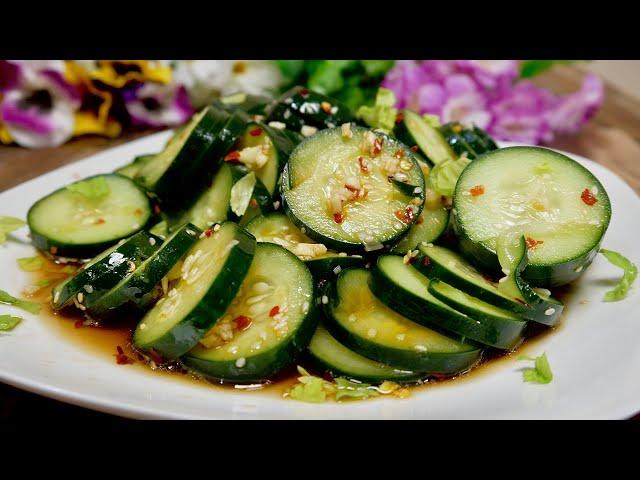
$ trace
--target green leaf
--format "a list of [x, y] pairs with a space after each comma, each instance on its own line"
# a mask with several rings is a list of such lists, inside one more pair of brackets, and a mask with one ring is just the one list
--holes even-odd
[[17, 316], [7, 315], [0, 315], [0, 331], [10, 331], [14, 329], [22, 320], [22, 318]]
[[283, 76], [288, 80], [292, 80], [297, 78], [304, 70], [305, 64], [305, 60], [276, 60], [276, 64], [277, 64]]
[[38, 314], [40, 311], [42, 306], [41, 304], [18, 299], [12, 296], [8, 293], [6, 291], [0, 290], [0, 303], [11, 305], [15, 307], [19, 308], [33, 314]]
[[369, 76], [381, 76], [385, 74], [389, 70], [394, 66], [394, 60], [361, 60], [361, 63], [364, 69]]
[[600, 252], [611, 264], [620, 268], [624, 271], [622, 278], [615, 287], [607, 292], [604, 297], [604, 301], [608, 302], [619, 301], [625, 298], [636, 279], [638, 274], [638, 270], [635, 264], [619, 253], [611, 250], [601, 249]]
[[396, 117], [398, 112], [395, 107], [396, 99], [394, 92], [384, 88], [379, 88], [376, 97], [374, 106], [362, 106], [356, 111], [356, 116], [364, 121], [373, 128], [380, 129], [388, 133], [394, 128]]
[[335, 394], [336, 400], [340, 400], [343, 398], [348, 398], [361, 399], [378, 396], [379, 394], [374, 387], [368, 384], [354, 382], [342, 377], [335, 378], [335, 381], [337, 389]]
[[462, 156], [457, 159], [448, 159], [443, 162], [436, 165], [431, 171], [429, 175], [429, 185], [438, 193], [449, 197], [453, 196], [455, 187], [458, 179], [464, 169], [471, 161], [466, 156]]
[[241, 216], [244, 214], [251, 200], [253, 192], [255, 187], [256, 181], [255, 173], [253, 171], [244, 176], [233, 185], [230, 196], [230, 206], [232, 210], [236, 215]]
[[527, 60], [522, 63], [520, 67], [520, 78], [530, 78], [540, 74], [548, 70], [557, 64], [567, 64], [575, 62], [575, 60]]
[[35, 256], [33, 257], [28, 257], [16, 259], [20, 269], [24, 271], [31, 272], [37, 271], [41, 270], [44, 265], [44, 262], [41, 256]]
[[103, 176], [99, 176], [90, 179], [77, 182], [67, 186], [66, 189], [72, 192], [79, 194], [88, 199], [93, 200], [99, 200], [109, 195], [110, 193], [110, 188], [106, 180]]
[[313, 90], [326, 94], [330, 94], [342, 89], [344, 85], [342, 74], [343, 65], [338, 62], [330, 61], [325, 61], [324, 63], [320, 64], [310, 76], [308, 82], [308, 86]]
[[7, 234], [12, 232], [27, 224], [22, 220], [15, 217], [4, 216], [0, 217], [0, 218], [0, 244], [5, 242], [7, 239]]
[[298, 383], [288, 391], [288, 395], [293, 399], [311, 403], [321, 403], [326, 401], [328, 394], [331, 394], [335, 392], [335, 386], [331, 383], [319, 377], [313, 376], [302, 367], [298, 366], [298, 371], [301, 375], [298, 379]]
[[534, 361], [534, 368], [527, 368], [522, 371], [524, 381], [530, 383], [547, 384], [551, 382], [553, 378], [553, 375], [545, 352], [543, 354], [535, 358], [524, 356], [518, 357], [518, 360]]

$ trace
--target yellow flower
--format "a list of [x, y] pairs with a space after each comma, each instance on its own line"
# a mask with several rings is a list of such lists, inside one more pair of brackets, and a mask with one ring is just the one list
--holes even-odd
[[94, 80], [98, 80], [109, 86], [117, 88], [121, 88], [131, 81], [148, 82], [167, 84], [171, 81], [172, 73], [170, 66], [156, 61], [142, 60], [97, 60], [97, 69], [89, 72], [90, 77]]
[[0, 125], [0, 143], [8, 145], [14, 142], [10, 134], [5, 127], [1, 124]]
[[90, 111], [78, 111], [75, 116], [75, 122], [73, 135], [76, 136], [87, 134], [92, 134], [103, 135], [111, 138], [115, 138], [120, 135], [122, 128], [119, 122], [111, 118], [103, 118]]

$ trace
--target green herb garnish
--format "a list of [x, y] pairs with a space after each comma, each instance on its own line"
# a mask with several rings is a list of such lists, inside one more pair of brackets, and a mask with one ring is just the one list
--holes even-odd
[[11, 305], [15, 307], [19, 308], [33, 314], [37, 314], [40, 313], [42, 306], [41, 304], [18, 299], [14, 297], [5, 291], [0, 290], [0, 303]]
[[352, 398], [361, 399], [378, 396], [379, 394], [374, 387], [365, 383], [357, 383], [341, 377], [337, 377], [335, 381], [337, 389], [335, 395], [336, 400], [340, 400], [343, 398]]
[[534, 368], [526, 368], [522, 370], [524, 381], [530, 383], [547, 384], [551, 382], [553, 378], [553, 375], [545, 352], [543, 354], [537, 357], [532, 357], [524, 355], [518, 357], [518, 360], [523, 361], [534, 361]]
[[0, 216], [0, 244], [5, 242], [7, 239], [7, 234], [8, 234], [20, 228], [26, 224], [23, 220], [13, 217], [4, 216]]
[[20, 258], [17, 261], [20, 269], [24, 271], [31, 272], [37, 271], [41, 270], [44, 264], [42, 257], [39, 256]]
[[619, 301], [626, 298], [630, 289], [637, 277], [638, 273], [637, 267], [628, 259], [619, 253], [611, 250], [601, 249], [600, 252], [611, 264], [620, 268], [624, 271], [622, 278], [615, 287], [607, 292], [604, 297], [604, 301], [608, 302]]
[[22, 320], [22, 318], [17, 316], [9, 315], [0, 315], [0, 331], [10, 331], [14, 329]]
[[374, 106], [362, 106], [356, 111], [356, 116], [366, 122], [370, 127], [382, 130], [388, 134], [394, 127], [398, 111], [395, 107], [396, 99], [394, 92], [384, 88], [379, 88], [376, 97]]
[[302, 367], [298, 365], [297, 369], [301, 376], [297, 379], [299, 383], [289, 390], [288, 395], [293, 399], [306, 402], [315, 403], [321, 403], [326, 401], [328, 393], [329, 394], [335, 393], [335, 385], [319, 377], [313, 376]]
[[110, 188], [106, 180], [103, 176], [99, 176], [77, 182], [67, 186], [66, 189], [72, 192], [77, 193], [90, 200], [99, 200], [110, 194]]

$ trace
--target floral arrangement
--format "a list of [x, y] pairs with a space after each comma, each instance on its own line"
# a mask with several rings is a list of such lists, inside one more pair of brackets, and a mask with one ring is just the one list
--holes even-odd
[[360, 105], [372, 105], [379, 85], [395, 92], [398, 108], [410, 108], [422, 113], [438, 115], [443, 122], [456, 120], [466, 123], [474, 123], [499, 139], [538, 144], [551, 142], [555, 134], [576, 133], [597, 110], [603, 101], [603, 83], [596, 75], [587, 75], [581, 88], [576, 93], [560, 96], [541, 88], [524, 78], [551, 66], [551, 61], [522, 63], [514, 60], [492, 61], [450, 60], [399, 61], [381, 60], [196, 60], [192, 61], [110, 60], [34, 61], [0, 60], [0, 143], [36, 148], [58, 146], [75, 136], [94, 134], [115, 138], [125, 130], [172, 127], [185, 123], [195, 111], [218, 97], [242, 91], [258, 95], [275, 95], [292, 85], [302, 84], [340, 100], [355, 111]]

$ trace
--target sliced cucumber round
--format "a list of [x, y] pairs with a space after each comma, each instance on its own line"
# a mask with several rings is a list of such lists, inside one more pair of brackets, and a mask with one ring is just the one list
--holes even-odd
[[316, 279], [330, 277], [349, 267], [360, 266], [364, 264], [364, 258], [359, 255], [348, 255], [344, 252], [338, 253], [328, 251], [324, 245], [316, 243], [299, 230], [284, 213], [275, 212], [257, 217], [247, 225], [247, 230], [256, 237], [257, 241], [275, 243], [289, 250], [303, 260]]
[[329, 284], [327, 300], [325, 307], [327, 318], [326, 326], [338, 341], [352, 350], [370, 359], [413, 371], [434, 374], [452, 375], [468, 369], [480, 359], [480, 349], [474, 345], [453, 339], [426, 327], [420, 325], [402, 316], [379, 301], [370, 290], [371, 274], [365, 269], [350, 269], [341, 273], [334, 284]]
[[222, 319], [201, 340], [198, 346], [181, 358], [184, 364], [207, 377], [229, 382], [250, 382], [266, 380], [293, 363], [295, 359], [306, 347], [317, 325], [317, 318], [314, 297], [314, 284], [311, 274], [301, 261], [282, 247], [267, 243], [259, 243], [256, 248], [255, 258], [238, 294]]
[[522, 318], [515, 314], [497, 308], [472, 297], [464, 298], [464, 293], [453, 298], [465, 307], [463, 311], [457, 309], [453, 302], [433, 293], [429, 279], [407, 264], [398, 256], [389, 255], [380, 257], [372, 273], [370, 288], [376, 297], [396, 312], [422, 325], [443, 329], [456, 335], [502, 349], [511, 349], [519, 343], [526, 323]]
[[52, 305], [55, 310], [59, 310], [75, 302], [84, 310], [86, 303], [90, 304], [96, 299], [105, 294], [121, 281], [131, 270], [135, 270], [139, 264], [154, 253], [162, 240], [143, 231], [139, 232], [128, 239], [122, 241], [98, 255], [92, 260], [84, 265], [75, 274], [53, 288], [52, 293]]
[[118, 169], [114, 172], [132, 179], [136, 176], [141, 169], [154, 158], [156, 154], [146, 154], [144, 155], [136, 156], [132, 162]]
[[147, 225], [152, 217], [152, 210], [146, 193], [130, 179], [117, 174], [106, 174], [93, 176], [57, 190], [36, 202], [29, 211], [27, 217], [33, 243], [39, 249], [53, 255], [81, 259], [91, 258], [122, 239], [128, 237], [141, 230]]
[[147, 307], [162, 294], [162, 290], [158, 291], [161, 281], [172, 269], [197, 240], [202, 231], [190, 223], [170, 235], [161, 245], [159, 240], [153, 237], [148, 238], [151, 245], [157, 245], [157, 249], [153, 254], [131, 271], [119, 283], [106, 293], [91, 301], [85, 303], [89, 315], [94, 318], [109, 318], [126, 306], [132, 307], [140, 311]]
[[144, 317], [137, 326], [133, 335], [133, 345], [142, 350], [154, 350], [169, 359], [176, 358], [190, 350], [222, 316], [236, 295], [253, 259], [256, 243], [254, 237], [233, 222], [225, 222], [216, 230], [209, 231], [209, 235], [204, 235], [187, 253], [182, 266], [182, 274], [175, 284], [169, 286], [168, 291]]
[[393, 247], [391, 251], [398, 254], [404, 254], [409, 250], [415, 249], [420, 243], [431, 243], [436, 241], [447, 229], [449, 222], [449, 210], [442, 206], [434, 210], [425, 208], [414, 225], [410, 228], [408, 233]]
[[455, 159], [456, 155], [439, 130], [430, 125], [418, 114], [409, 110], [402, 111], [402, 120], [396, 124], [394, 131], [394, 135], [401, 141], [410, 147], [417, 146], [426, 159], [435, 165], [450, 159]]
[[350, 350], [335, 339], [323, 326], [319, 324], [308, 346], [309, 355], [316, 366], [338, 376], [344, 376], [349, 378], [366, 382], [380, 383], [384, 381], [407, 382], [418, 380], [425, 375], [404, 369], [392, 367], [369, 359]]
[[[295, 224], [304, 229], [309, 237], [338, 251], [357, 252], [377, 250], [394, 243], [415, 223], [422, 210], [424, 199], [424, 176], [412, 152], [396, 140], [382, 134], [352, 125], [346, 136], [342, 128], [324, 130], [306, 139], [294, 150], [284, 171], [282, 180], [283, 196], [287, 213]], [[415, 186], [416, 196], [405, 195], [391, 182], [390, 177]]]
[[529, 263], [522, 276], [535, 286], [558, 286], [575, 280], [594, 258], [609, 224], [611, 213], [610, 202], [604, 187], [586, 168], [564, 155], [542, 147], [510, 147], [489, 152], [473, 162], [464, 170], [457, 183], [454, 197], [455, 227], [460, 239], [460, 247], [463, 253], [472, 263], [495, 272], [501, 271], [495, 249], [497, 238], [504, 234], [513, 233], [530, 238]]

